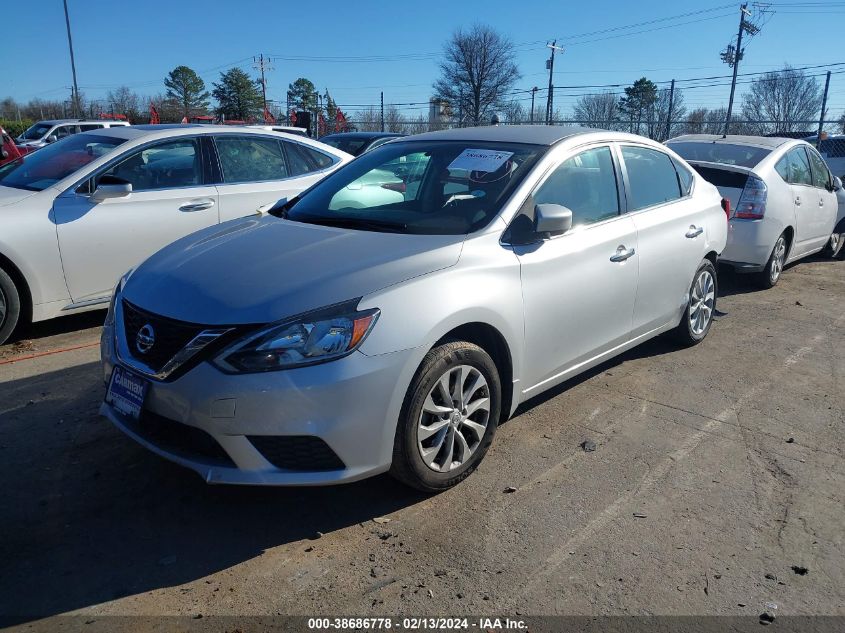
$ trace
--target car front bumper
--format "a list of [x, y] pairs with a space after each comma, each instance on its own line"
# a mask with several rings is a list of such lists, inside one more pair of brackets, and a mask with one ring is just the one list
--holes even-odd
[[[134, 420], [105, 401], [99, 412], [137, 442], [161, 456], [197, 472], [209, 483], [261, 485], [319, 485], [354, 481], [387, 471], [391, 463], [395, 430], [405, 392], [416, 367], [416, 350], [411, 349], [375, 356], [355, 352], [345, 358], [319, 365], [275, 372], [233, 375], [225, 374], [207, 362], [200, 363], [178, 378], [169, 382], [150, 380], [141, 421]], [[321, 439], [343, 464], [329, 469], [289, 468], [277, 466], [279, 460], [259, 450], [250, 438], [284, 441], [304, 437]], [[101, 345], [104, 379], [108, 382], [116, 360], [111, 327], [105, 327]], [[145, 416], [154, 416], [158, 425], [167, 425], [188, 439], [177, 446], [170, 442], [162, 442], [158, 433], [150, 433]], [[211, 439], [222, 451], [223, 460], [195, 450], [191, 443], [197, 436], [196, 428], [204, 440]]]

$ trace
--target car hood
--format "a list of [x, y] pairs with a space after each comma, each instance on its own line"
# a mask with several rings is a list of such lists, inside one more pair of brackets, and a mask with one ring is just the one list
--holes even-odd
[[138, 267], [125, 284], [122, 296], [131, 303], [145, 310], [179, 320], [208, 325], [224, 325], [265, 323], [362, 296], [408, 279], [454, 265], [459, 260], [464, 235], [410, 235], [353, 230], [306, 224], [265, 216], [233, 221], [195, 233], [164, 248]]
[[0, 186], [0, 207], [6, 206], [18, 202], [34, 195], [39, 192], [9, 187]]

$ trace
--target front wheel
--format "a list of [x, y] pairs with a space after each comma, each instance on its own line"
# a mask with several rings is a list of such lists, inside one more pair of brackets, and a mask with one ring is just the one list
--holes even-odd
[[12, 334], [19, 321], [21, 312], [20, 296], [14, 282], [4, 270], [0, 268], [0, 344], [6, 342]]
[[463, 341], [454, 341], [437, 346], [426, 355], [406, 394], [399, 420], [395, 439], [391, 475], [410, 486], [429, 493], [448, 489], [466, 478], [479, 464], [491, 443], [499, 419], [501, 403], [501, 388], [498, 372], [492, 358], [479, 346]]
[[700, 264], [695, 274], [689, 291], [687, 306], [682, 319], [675, 332], [677, 339], [682, 343], [689, 346], [696, 345], [705, 338], [711, 327], [716, 306], [718, 288], [717, 281], [717, 273], [714, 265], [709, 259], [705, 259]]

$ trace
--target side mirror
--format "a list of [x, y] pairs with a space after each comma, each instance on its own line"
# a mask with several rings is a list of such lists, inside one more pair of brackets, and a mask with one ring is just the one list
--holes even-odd
[[841, 178], [837, 176], [833, 176], [833, 190], [834, 192], [838, 191], [842, 189], [843, 185]]
[[46, 138], [46, 142], [48, 143], [52, 143], [57, 141], [58, 140], [56, 135], [50, 135]]
[[534, 228], [537, 234], [550, 235], [559, 235], [564, 233], [572, 228], [573, 215], [571, 210], [563, 205], [553, 204], [535, 204], [535, 217]]
[[95, 201], [100, 202], [112, 198], [126, 197], [132, 193], [132, 186], [130, 182], [118, 177], [105, 175], [100, 178], [96, 188], [91, 197]]

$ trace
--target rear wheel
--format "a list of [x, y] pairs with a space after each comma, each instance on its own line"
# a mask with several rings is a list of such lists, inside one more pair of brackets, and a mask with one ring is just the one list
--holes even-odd
[[20, 297], [14, 282], [4, 270], [0, 268], [0, 344], [6, 342], [13, 332], [19, 321], [21, 310]]
[[704, 259], [697, 270], [689, 290], [687, 306], [683, 318], [675, 331], [676, 337], [681, 343], [689, 346], [698, 344], [705, 338], [712, 324], [716, 306], [718, 288], [717, 281], [717, 274], [714, 264], [708, 259]]
[[456, 341], [437, 346], [426, 355], [405, 397], [395, 439], [391, 475], [410, 486], [428, 492], [436, 492], [448, 489], [466, 478], [479, 464], [491, 443], [499, 418], [501, 403], [501, 386], [496, 366], [488, 354], [479, 346], [463, 341]]
[[823, 254], [832, 258], [836, 258], [843, 253], [843, 246], [845, 246], [845, 234], [841, 233], [832, 233], [828, 242], [823, 251]]
[[756, 277], [758, 283], [762, 288], [767, 289], [774, 287], [777, 283], [783, 270], [787, 256], [788, 250], [788, 241], [785, 234], [781, 234], [777, 240], [774, 246], [769, 259], [765, 267]]

